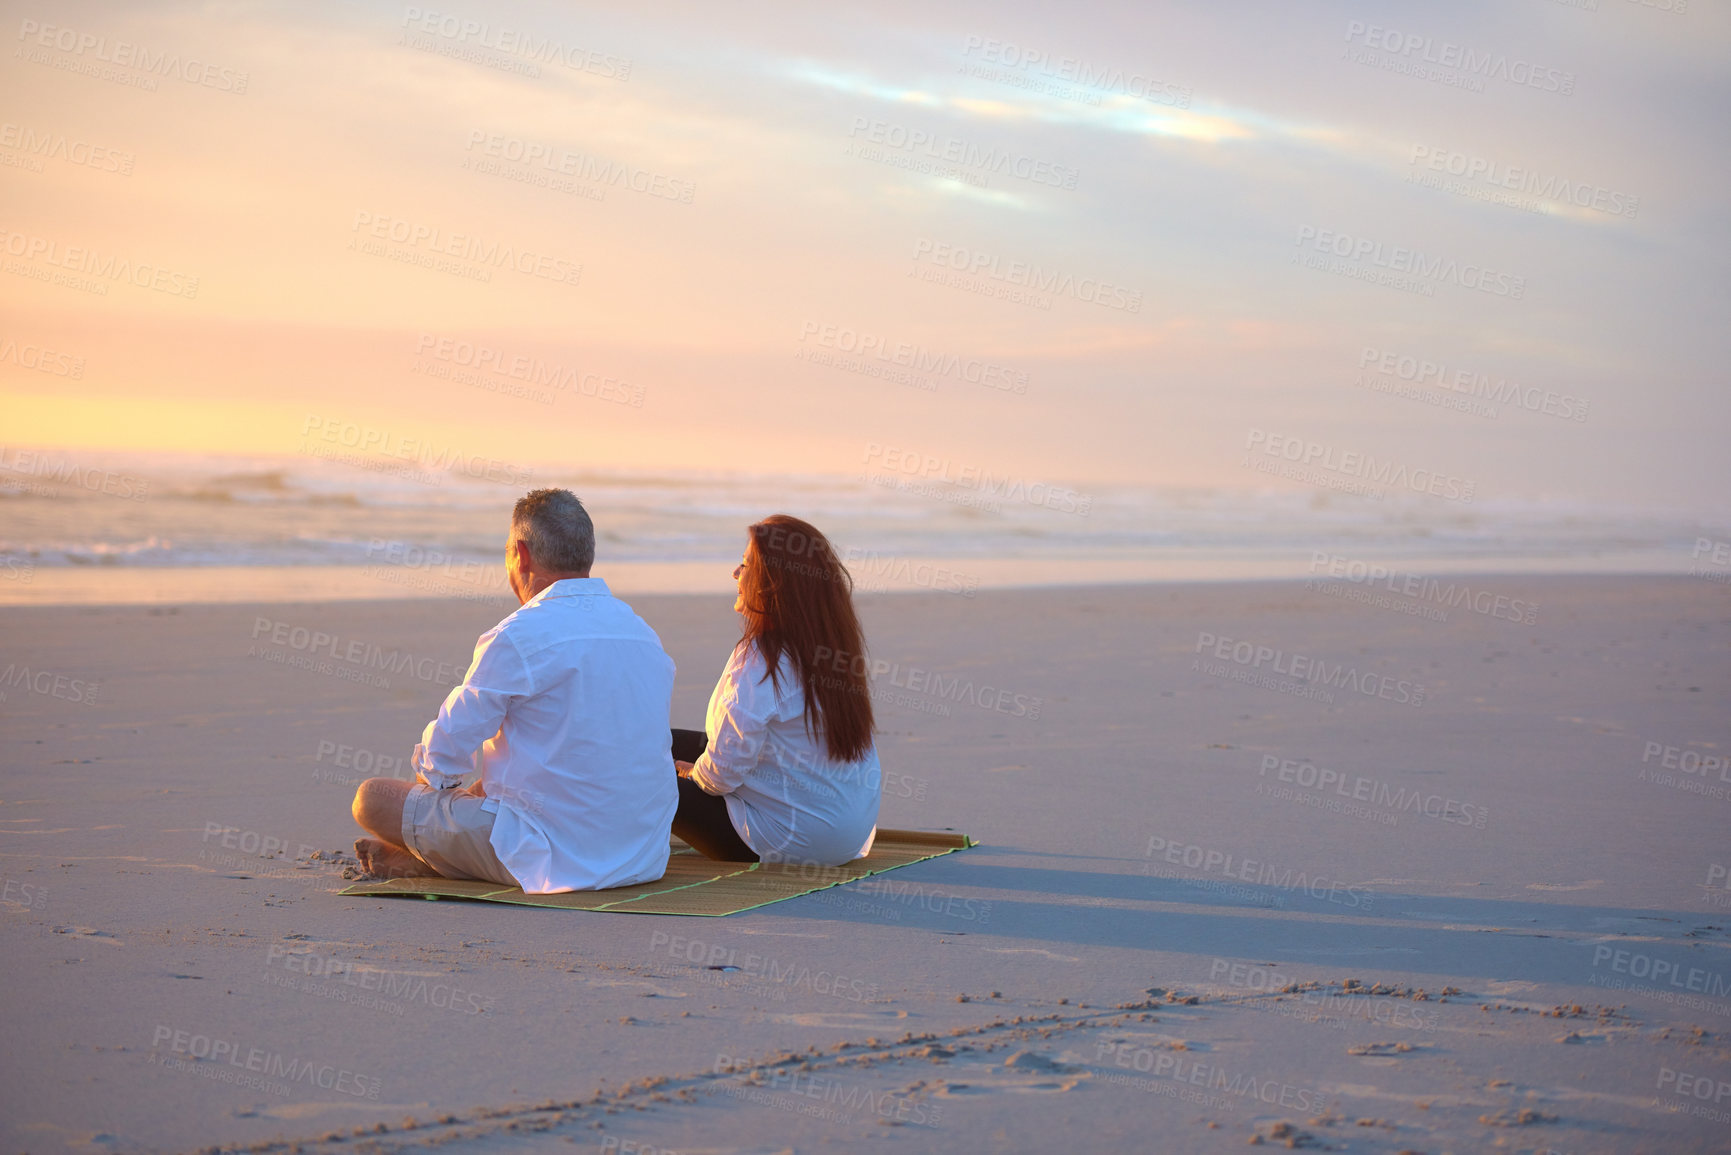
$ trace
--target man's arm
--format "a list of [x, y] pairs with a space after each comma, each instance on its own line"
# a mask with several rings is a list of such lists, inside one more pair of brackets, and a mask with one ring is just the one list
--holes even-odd
[[463, 775], [478, 768], [476, 754], [487, 740], [498, 734], [513, 703], [533, 693], [532, 677], [525, 661], [509, 637], [495, 629], [483, 635], [477, 644], [474, 658], [463, 682], [451, 691], [435, 719], [426, 726], [421, 743], [416, 747], [413, 762], [422, 780], [438, 790], [459, 786]]

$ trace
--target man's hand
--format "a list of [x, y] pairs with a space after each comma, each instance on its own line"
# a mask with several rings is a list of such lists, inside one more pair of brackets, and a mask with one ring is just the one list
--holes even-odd
[[675, 760], [675, 764], [677, 776], [681, 778], [690, 778], [695, 763], [684, 761]]

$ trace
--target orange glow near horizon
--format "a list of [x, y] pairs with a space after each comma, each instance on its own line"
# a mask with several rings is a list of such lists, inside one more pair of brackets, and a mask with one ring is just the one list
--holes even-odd
[[[835, 27], [814, 18], [730, 19], [693, 5], [676, 21], [529, 7], [497, 20], [600, 53], [584, 68], [463, 44], [400, 13], [210, 12], [97, 4], [54, 17], [78, 33], [217, 62], [212, 84], [156, 75], [154, 89], [103, 79], [26, 17], [6, 86], [0, 348], [51, 347], [83, 362], [80, 377], [39, 372], [0, 352], [0, 441], [123, 451], [294, 454], [308, 415], [391, 425], [509, 459], [613, 468], [842, 472], [866, 442], [896, 443], [1075, 482], [1256, 488], [1240, 462], [1247, 429], [1270, 429], [1479, 478], [1486, 494], [1699, 506], [1727, 468], [1705, 439], [1725, 409], [1713, 340], [1677, 302], [1716, 299], [1714, 272], [1653, 265], [1699, 247], [1718, 161], [1632, 135], [1575, 105], [1513, 89], [1482, 101], [1339, 59], [1338, 30], [1286, 11], [1266, 18], [1297, 39], [1256, 49], [1214, 13], [1109, 12], [1085, 31], [1010, 12], [990, 34], [1089, 66], [1060, 76], [985, 58], [981, 33], [934, 11]], [[1593, 420], [1572, 426], [1510, 414], [1482, 423], [1357, 386], [1367, 348], [1594, 399]], [[1476, 190], [1428, 186], [1415, 142], [1643, 199], [1639, 215], [1556, 201], [1522, 212]], [[1342, 275], [1337, 255], [1412, 251], [1521, 280], [1519, 300], [1444, 282], [1389, 288], [1380, 265]], [[1608, 18], [1562, 36], [1560, 56], [1638, 35], [1680, 59], [1710, 51], [1656, 21], [1630, 31]], [[426, 356], [426, 340], [492, 348], [523, 373]], [[996, 390], [934, 366], [995, 365], [1027, 386]], [[1667, 412], [1692, 414], [1678, 429], [1651, 418], [1649, 381], [1665, 381]], [[1616, 305], [1583, 287], [1674, 284]], [[603, 383], [536, 399], [538, 377]], [[1618, 479], [1592, 466], [1609, 454], [1649, 465]], [[1665, 122], [1667, 88], [1642, 122]]]

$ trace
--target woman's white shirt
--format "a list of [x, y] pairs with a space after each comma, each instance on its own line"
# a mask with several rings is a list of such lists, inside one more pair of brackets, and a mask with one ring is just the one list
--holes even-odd
[[804, 720], [805, 694], [790, 654], [781, 656], [779, 687], [767, 677], [767, 664], [755, 645], [744, 641], [735, 648], [710, 698], [706, 720], [707, 748], [690, 775], [707, 793], [724, 796], [734, 829], [762, 861], [840, 865], [870, 853], [881, 796], [881, 772], [874, 744], [861, 758], [848, 764], [830, 761], [822, 733], [808, 734]]

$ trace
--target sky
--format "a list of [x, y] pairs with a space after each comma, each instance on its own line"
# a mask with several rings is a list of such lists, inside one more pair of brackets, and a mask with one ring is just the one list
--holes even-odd
[[854, 473], [892, 459], [924, 470], [986, 470], [1094, 485], [1304, 489], [1297, 466], [1348, 476], [1367, 457], [1486, 500], [1654, 510], [1722, 521], [1731, 487], [1727, 401], [1731, 14], [1695, 0], [1504, 0], [1427, 5], [1359, 2], [1290, 4], [704, 4], [6, 3], [0, 94], [0, 443], [90, 452], [297, 453], [316, 441], [370, 450], [436, 442], [506, 462], [602, 469]]

